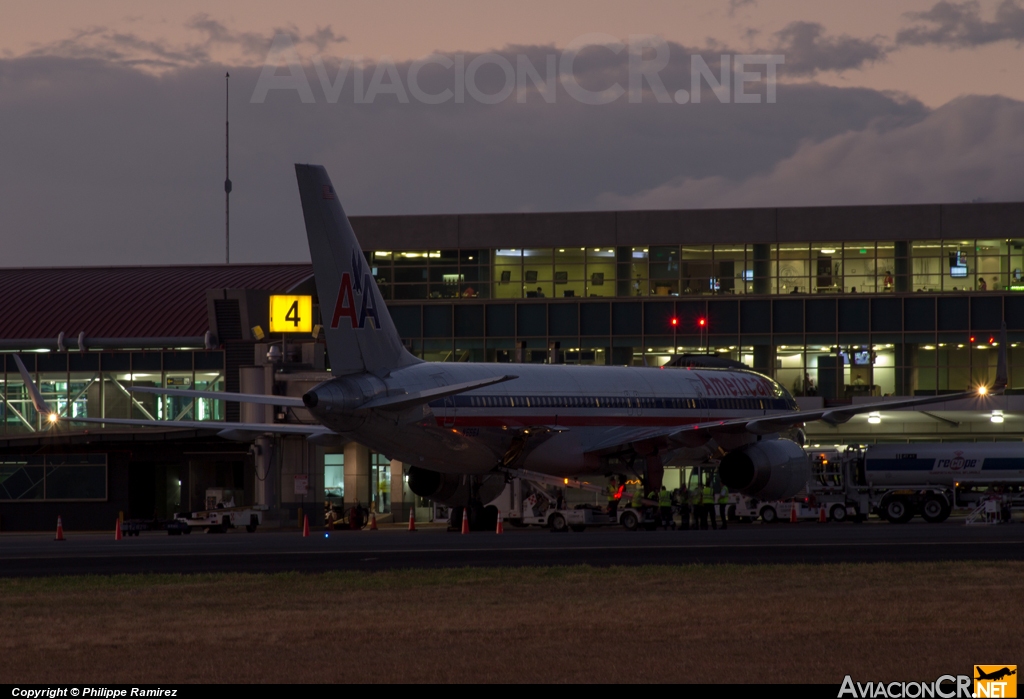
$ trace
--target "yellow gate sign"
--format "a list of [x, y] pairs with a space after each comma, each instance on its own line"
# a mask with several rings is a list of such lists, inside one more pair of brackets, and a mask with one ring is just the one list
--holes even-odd
[[271, 333], [311, 332], [313, 323], [312, 314], [312, 297], [308, 295], [270, 295], [270, 311], [269, 328]]

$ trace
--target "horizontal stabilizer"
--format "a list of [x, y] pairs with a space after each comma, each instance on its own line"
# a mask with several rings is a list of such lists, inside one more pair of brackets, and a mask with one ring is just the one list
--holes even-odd
[[234, 393], [219, 391], [209, 391], [182, 389], [168, 389], [156, 387], [136, 387], [126, 389], [134, 393], [145, 393], [190, 398], [204, 398], [254, 404], [295, 407], [305, 407], [301, 398], [261, 394], [254, 394]]
[[426, 403], [439, 398], [462, 393], [518, 378], [512, 374], [498, 377], [471, 381], [410, 393], [386, 396], [374, 399], [358, 408], [360, 410], [378, 409], [391, 410], [400, 410]]
[[116, 418], [93, 418], [70, 417], [62, 418], [62, 422], [117, 425], [139, 427], [185, 428], [190, 429], [215, 431], [219, 433], [224, 432], [229, 439], [241, 433], [249, 433], [256, 435], [268, 433], [309, 435], [334, 434], [332, 430], [322, 425], [302, 424], [251, 423], [209, 421], [182, 421]]

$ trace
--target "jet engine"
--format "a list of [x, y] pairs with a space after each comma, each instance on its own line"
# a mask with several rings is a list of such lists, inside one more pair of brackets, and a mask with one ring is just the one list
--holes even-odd
[[793, 441], [782, 439], [775, 439], [756, 443], [728, 453], [722, 459], [719, 466], [719, 475], [722, 483], [732, 491], [762, 500], [777, 500], [791, 497], [803, 489], [810, 476], [810, 463], [803, 449]]
[[471, 478], [479, 485], [478, 495], [480, 502], [485, 503], [495, 499], [505, 487], [505, 479], [503, 475], [495, 474], [480, 476], [468, 476], [441, 473], [414, 466], [408, 472], [408, 483], [411, 491], [417, 495], [446, 506], [462, 507], [468, 505], [471, 494]]

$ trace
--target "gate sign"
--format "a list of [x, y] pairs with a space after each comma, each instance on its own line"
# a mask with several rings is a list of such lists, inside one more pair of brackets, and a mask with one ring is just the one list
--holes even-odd
[[313, 324], [312, 313], [312, 297], [308, 295], [270, 295], [270, 304], [269, 328], [271, 333], [289, 333], [296, 332], [311, 333]]

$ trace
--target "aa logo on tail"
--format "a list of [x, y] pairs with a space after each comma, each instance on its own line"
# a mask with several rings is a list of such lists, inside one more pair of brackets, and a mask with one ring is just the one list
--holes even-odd
[[341, 319], [347, 319], [349, 328], [366, 328], [368, 319], [372, 320], [370, 328], [380, 329], [380, 323], [372, 292], [374, 285], [371, 275], [365, 268], [364, 259], [358, 251], [352, 250], [351, 271], [343, 272], [330, 328], [338, 328]]

